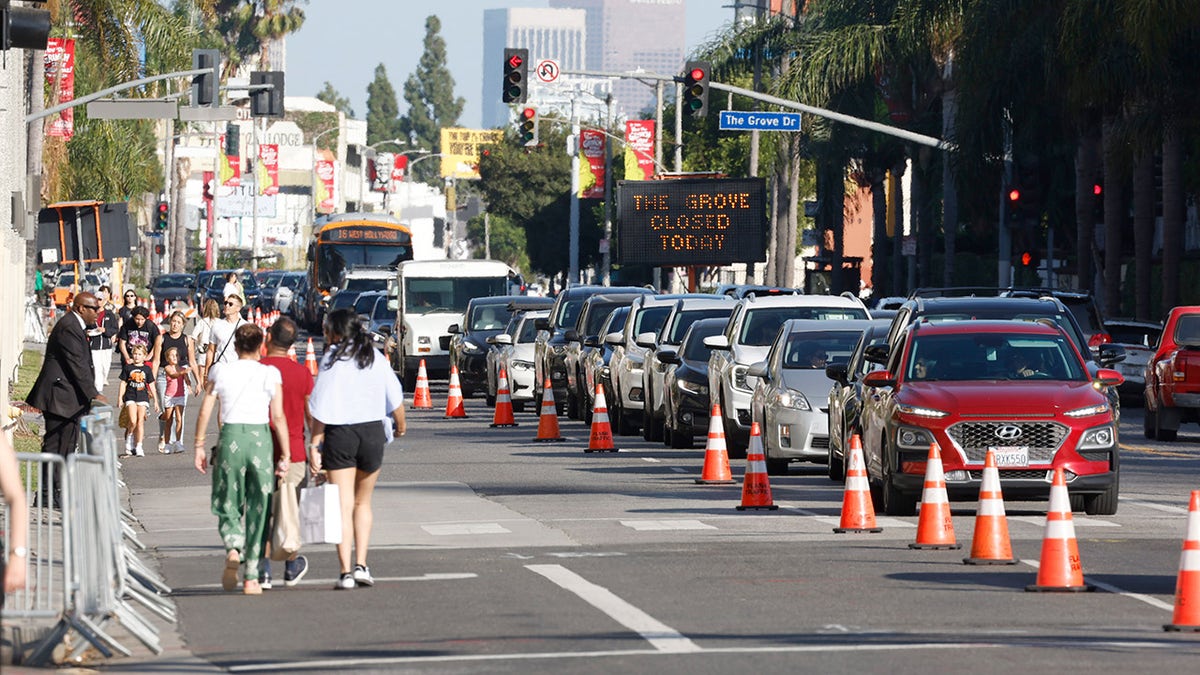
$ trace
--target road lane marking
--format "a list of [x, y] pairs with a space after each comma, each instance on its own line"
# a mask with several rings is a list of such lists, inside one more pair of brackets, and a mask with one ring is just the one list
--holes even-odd
[[[477, 578], [479, 575], [475, 573], [426, 573], [418, 576], [384, 577], [377, 576], [373, 578], [378, 583], [395, 582], [449, 581]], [[298, 585], [305, 586], [328, 586], [332, 588], [339, 578], [321, 578], [307, 578], [300, 581]], [[175, 591], [184, 590], [213, 590], [223, 588], [219, 582], [209, 584], [200, 584], [181, 587], [175, 587]], [[280, 588], [283, 582], [279, 580]]]
[[[839, 516], [830, 516], [824, 515], [805, 509], [799, 507], [781, 504], [783, 509], [792, 511], [799, 514], [812, 517], [816, 520], [834, 525], [840, 525], [841, 520]], [[915, 528], [916, 524], [894, 518], [886, 517], [877, 517], [876, 524], [881, 527], [890, 527]]]
[[680, 467], [670, 467], [671, 471], [678, 473], [688, 473], [688, 470], [685, 469]]
[[537, 564], [525, 566], [530, 570], [541, 575], [562, 588], [572, 592], [622, 625], [639, 634], [653, 645], [658, 651], [668, 653], [700, 652], [700, 647], [676, 630], [662, 623], [608, 590], [587, 580], [563, 566], [554, 564]]
[[[1119, 523], [1081, 516], [1073, 516], [1073, 522], [1075, 526], [1086, 527], [1122, 527]], [[1008, 516], [1009, 521], [1016, 521], [1026, 523], [1040, 527], [1045, 526], [1046, 518], [1043, 516]]]
[[695, 530], [703, 530], [707, 529], [714, 530], [719, 529], [714, 526], [706, 524], [698, 520], [679, 519], [677, 520], [623, 520], [619, 521], [621, 525], [639, 531]]
[[1122, 450], [1131, 450], [1137, 452], [1165, 457], [1176, 458], [1195, 458], [1196, 454], [1191, 454], [1161, 450], [1144, 446], [1140, 446], [1121, 443], [1120, 446]]
[[460, 524], [431, 524], [421, 525], [421, 529], [431, 535], [438, 536], [471, 535], [494, 534], [506, 534], [512, 532], [498, 523], [462, 523]]
[[643, 461], [645, 461], [651, 463], [661, 463], [661, 460], [657, 458], [651, 457], [642, 457]]
[[1160, 504], [1122, 497], [1120, 499], [1121, 503], [1126, 503], [1164, 512], [1176, 514], [1188, 514], [1188, 508]]
[[[1156, 608], [1171, 612], [1174, 610], [1174, 606], [1150, 596], [1125, 590], [1117, 586], [1100, 581], [1085, 575], [1084, 580], [1085, 584], [1091, 584], [1107, 592], [1123, 596], [1140, 601]], [[1040, 568], [1040, 561], [1024, 559], [1021, 562], [1036, 569]]]

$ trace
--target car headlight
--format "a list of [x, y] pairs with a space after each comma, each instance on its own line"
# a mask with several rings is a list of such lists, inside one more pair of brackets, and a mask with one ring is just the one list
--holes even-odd
[[511, 362], [512, 370], [531, 370], [534, 368], [534, 364], [530, 361], [520, 360], [515, 360]]
[[680, 379], [681, 380], [677, 380], [677, 387], [683, 392], [698, 396], [707, 396], [709, 392], [707, 385]]
[[462, 352], [467, 353], [476, 353], [481, 351], [481, 348], [476, 344], [469, 342], [465, 341], [461, 343]]
[[418, 336], [416, 340], [417, 344], [422, 345], [431, 345], [431, 338], [428, 336]]
[[1110, 405], [1107, 402], [1098, 404], [1065, 412], [1065, 416], [1074, 418], [1083, 417], [1104, 413], [1110, 410]]
[[914, 449], [927, 449], [934, 440], [930, 432], [924, 429], [913, 427], [902, 427], [897, 430], [896, 440], [899, 446], [903, 448]]
[[745, 366], [734, 366], [731, 370], [731, 379], [733, 388], [743, 391], [750, 392], [754, 391], [747, 381], [747, 374], [748, 368]]
[[1106, 425], [1099, 427], [1095, 427], [1084, 432], [1079, 443], [1078, 449], [1083, 450], [1105, 449], [1112, 448], [1115, 444], [1116, 435], [1111, 425]]
[[920, 417], [935, 418], [943, 418], [949, 415], [948, 412], [930, 408], [909, 405], [903, 404], [899, 404], [896, 409], [901, 413]]
[[807, 399], [801, 392], [787, 389], [783, 389], [778, 393], [777, 398], [779, 405], [788, 408], [804, 411], [811, 411], [812, 407]]
[[601, 366], [598, 370], [599, 374], [604, 377], [610, 377], [610, 366]]

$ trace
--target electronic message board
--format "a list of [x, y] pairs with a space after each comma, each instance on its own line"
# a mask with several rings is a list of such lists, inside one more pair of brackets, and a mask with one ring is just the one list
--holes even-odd
[[760, 178], [736, 178], [732, 179], [690, 179], [617, 182], [618, 204], [617, 261], [624, 264], [640, 263], [655, 265], [717, 265], [735, 263], [765, 261], [765, 232], [766, 228], [765, 181]]

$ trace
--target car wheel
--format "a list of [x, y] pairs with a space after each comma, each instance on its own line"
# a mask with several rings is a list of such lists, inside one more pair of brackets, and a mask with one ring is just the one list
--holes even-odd
[[1115, 454], [1112, 469], [1114, 482], [1102, 493], [1084, 496], [1083, 511], [1089, 515], [1115, 515], [1118, 510], [1118, 502], [1120, 477], [1119, 454]]
[[839, 482], [844, 481], [845, 476], [844, 467], [844, 458], [836, 455], [831, 444], [828, 450], [827, 467], [827, 472], [828, 476], [832, 481]]
[[525, 401], [513, 401], [512, 405], [514, 413], [520, 413], [524, 412], [525, 408]]
[[462, 387], [462, 394], [465, 400], [466, 399], [472, 398], [475, 392], [473, 388]]
[[494, 407], [496, 403], [496, 396], [488, 392], [485, 396], [485, 402], [488, 407]]
[[617, 413], [616, 413], [614, 429], [617, 435], [624, 436], [629, 436], [635, 434], [638, 429], [629, 422], [629, 415], [617, 404]]
[[694, 442], [690, 431], [686, 433], [667, 427], [666, 434], [669, 445], [672, 449], [688, 449], [694, 447]]
[[567, 417], [573, 419], [580, 419], [579, 410], [580, 406], [577, 398], [573, 391], [567, 389], [565, 406]]
[[901, 492], [895, 487], [891, 468], [885, 466], [881, 493], [883, 510], [886, 515], [903, 516], [915, 516], [918, 499], [916, 495], [908, 495]]
[[416, 371], [405, 369], [403, 379], [404, 389], [415, 392], [417, 375]]
[[789, 461], [785, 459], [776, 459], [768, 457], [766, 459], [767, 474], [773, 476], [783, 476], [788, 474]]
[[1165, 408], [1160, 409], [1155, 417], [1154, 434], [1154, 439], [1159, 441], [1170, 442], [1175, 441], [1177, 436], [1177, 429], [1169, 429], [1163, 428], [1163, 421], [1164, 417], [1170, 418], [1169, 409]]
[[1146, 439], [1154, 440], [1156, 435], [1155, 426], [1156, 428], [1156, 412], [1147, 407], [1144, 409], [1143, 430], [1143, 434]]

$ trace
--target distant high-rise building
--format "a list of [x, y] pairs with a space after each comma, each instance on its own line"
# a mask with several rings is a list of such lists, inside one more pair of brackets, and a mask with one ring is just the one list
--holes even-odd
[[540, 59], [554, 59], [563, 70], [584, 70], [588, 65], [586, 54], [588, 37], [585, 27], [586, 12], [579, 9], [512, 8], [484, 10], [482, 108], [482, 125], [486, 128], [505, 126], [510, 120], [509, 106], [502, 102], [501, 86], [503, 54], [504, 48], [525, 48], [529, 50], [529, 93], [533, 104], [545, 91], [535, 77], [534, 67]]
[[[582, 9], [586, 11], [587, 47], [588, 70], [611, 72], [623, 72], [639, 69], [664, 75], [673, 75], [681, 72], [685, 59], [685, 0], [550, 0], [551, 7], [562, 9]], [[636, 81], [624, 79], [616, 82], [613, 89], [621, 113], [633, 117], [654, 106], [654, 90]]]

